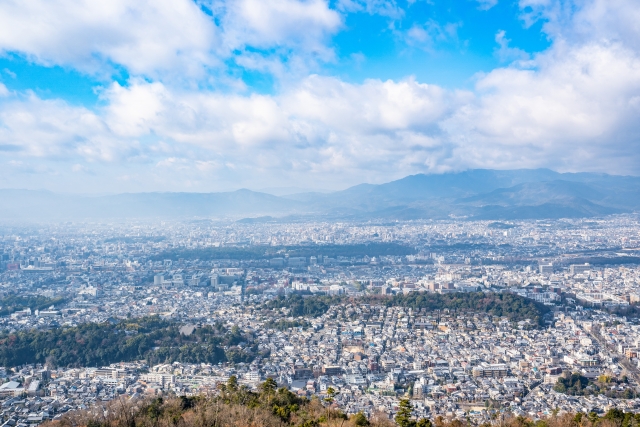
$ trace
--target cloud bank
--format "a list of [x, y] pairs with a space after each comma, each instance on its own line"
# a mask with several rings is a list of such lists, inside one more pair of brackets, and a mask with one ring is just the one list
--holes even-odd
[[[400, 80], [349, 82], [318, 72], [319, 64], [335, 61], [331, 37], [343, 28], [345, 9], [391, 16], [395, 2], [341, 2], [335, 10], [322, 0], [235, 1], [199, 3], [187, 1], [132, 2], [123, 0], [104, 3], [33, 0], [0, 4], [0, 50], [24, 56], [39, 64], [59, 64], [98, 76], [110, 67], [124, 67], [130, 76], [126, 84], [108, 81], [100, 91], [100, 103], [94, 108], [74, 106], [61, 99], [43, 99], [32, 92], [13, 92], [0, 84], [0, 156], [6, 166], [0, 176], [6, 186], [37, 185], [44, 175], [54, 188], [62, 188], [80, 174], [85, 178], [76, 184], [78, 191], [207, 190], [285, 185], [295, 180], [296, 185], [339, 188], [365, 181], [380, 182], [419, 172], [437, 172], [470, 168], [518, 168], [549, 167], [563, 171], [584, 170], [632, 174], [640, 172], [640, 54], [639, 6], [635, 1], [612, 0], [569, 1], [525, 0], [520, 1], [523, 22], [528, 26], [541, 19], [552, 44], [546, 51], [530, 56], [509, 47], [507, 33], [496, 34], [497, 48], [504, 51], [508, 65], [477, 76], [472, 90], [447, 89], [410, 77]], [[238, 85], [235, 90], [220, 90], [207, 82], [231, 61], [250, 69], [268, 70], [280, 82], [276, 93], [258, 94]]]

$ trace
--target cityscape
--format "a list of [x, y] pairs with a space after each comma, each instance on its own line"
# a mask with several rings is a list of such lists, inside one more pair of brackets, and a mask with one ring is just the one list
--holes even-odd
[[0, 0], [0, 427], [640, 427], [640, 0]]
[[[558, 412], [604, 413], [611, 408], [639, 411], [640, 291], [640, 224], [637, 215], [618, 215], [604, 218], [552, 220], [490, 221], [433, 220], [350, 223], [306, 223], [198, 221], [139, 223], [3, 225], [1, 232], [0, 327], [3, 423], [13, 426], [39, 423], [126, 396], [131, 399], [170, 394], [180, 396], [216, 395], [232, 376], [242, 385], [256, 391], [267, 378], [305, 399], [326, 399], [328, 390], [336, 394], [331, 403], [348, 415], [384, 416], [393, 419], [403, 398], [410, 399], [415, 417], [433, 419], [439, 416], [481, 424], [504, 412], [537, 420]], [[119, 352], [107, 351], [103, 346], [117, 347]]]

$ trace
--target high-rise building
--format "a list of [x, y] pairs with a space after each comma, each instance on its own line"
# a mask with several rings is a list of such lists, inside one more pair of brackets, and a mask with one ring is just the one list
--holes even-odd
[[540, 264], [539, 267], [540, 274], [547, 275], [549, 275], [553, 273], [553, 264], [551, 263], [547, 263], [549, 264]]
[[572, 275], [584, 273], [586, 271], [590, 270], [591, 268], [590, 264], [586, 263], [584, 264], [574, 264], [570, 265], [570, 272]]

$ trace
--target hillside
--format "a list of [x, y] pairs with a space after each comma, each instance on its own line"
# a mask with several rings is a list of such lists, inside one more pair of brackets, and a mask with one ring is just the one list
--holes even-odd
[[17, 332], [0, 334], [0, 366], [12, 367], [24, 364], [47, 363], [53, 366], [71, 367], [76, 366], [103, 366], [118, 362], [145, 359], [150, 363], [171, 363], [175, 361], [190, 363], [250, 362], [258, 351], [246, 345], [243, 349], [236, 346], [240, 343], [251, 341], [250, 337], [238, 329], [226, 330], [222, 325], [208, 326], [198, 328], [187, 336], [180, 332], [180, 324], [163, 320], [156, 317], [124, 320], [116, 324], [106, 323], [87, 323], [74, 327], [63, 327], [45, 330], [36, 329]]
[[[269, 379], [260, 384], [257, 391], [251, 391], [245, 386], [239, 385], [236, 377], [232, 375], [226, 384], [220, 384], [218, 394], [214, 397], [199, 396], [191, 397], [149, 397], [124, 401], [120, 399], [108, 403], [102, 402], [95, 403], [103, 410], [90, 409], [67, 413], [58, 420], [44, 423], [42, 427], [74, 427], [78, 426], [97, 427], [171, 426], [192, 427], [283, 427], [287, 426], [312, 427], [458, 427], [474, 425], [470, 419], [463, 421], [437, 416], [432, 420], [425, 418], [417, 420], [411, 417], [413, 405], [408, 399], [401, 399], [393, 422], [386, 413], [374, 413], [368, 417], [361, 412], [349, 416], [333, 406], [333, 392], [325, 394], [323, 399], [300, 397], [284, 388], [279, 388], [275, 381]], [[640, 415], [612, 408], [600, 415], [593, 411], [588, 414], [559, 411], [535, 420], [522, 416], [515, 416], [511, 412], [489, 409], [495, 421], [481, 425], [485, 427], [632, 427], [640, 423]]]
[[374, 295], [351, 299], [343, 296], [332, 296], [318, 295], [303, 297], [297, 294], [292, 294], [286, 297], [280, 296], [264, 304], [269, 309], [279, 309], [285, 307], [289, 309], [292, 316], [298, 316], [317, 317], [327, 312], [330, 306], [343, 302], [358, 304], [371, 304], [410, 308], [418, 312], [430, 313], [447, 310], [459, 313], [479, 313], [483, 312], [498, 317], [505, 317], [511, 322], [529, 321], [532, 327], [542, 326], [544, 315], [549, 312], [549, 308], [532, 300], [514, 294], [508, 293], [460, 292], [444, 294], [415, 292], [407, 294], [399, 294], [391, 296]]
[[0, 190], [0, 220], [54, 220], [159, 219], [200, 219], [205, 218], [243, 220], [249, 224], [255, 217], [257, 222], [290, 221], [321, 218], [333, 220], [406, 219], [441, 219], [453, 216], [472, 219], [539, 219], [600, 216], [618, 213], [632, 212], [640, 208], [640, 178], [589, 173], [559, 173], [545, 169], [530, 170], [472, 170], [463, 172], [429, 175], [419, 174], [382, 184], [362, 184], [331, 193], [300, 193], [278, 196], [244, 189], [230, 192], [210, 193], [132, 193], [104, 196], [61, 195], [45, 191]]

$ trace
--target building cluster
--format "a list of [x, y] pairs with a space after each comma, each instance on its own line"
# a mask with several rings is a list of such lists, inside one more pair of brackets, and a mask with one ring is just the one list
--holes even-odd
[[[0, 375], [5, 379], [0, 388], [1, 417], [6, 426], [34, 423], [120, 396], [135, 397], [169, 392], [179, 394], [215, 393], [217, 384], [234, 375], [251, 388], [270, 377], [293, 391], [310, 398], [336, 390], [335, 402], [347, 413], [395, 413], [400, 397], [411, 397], [416, 416], [468, 418], [480, 422], [490, 419], [494, 411], [507, 410], [536, 419], [557, 410], [601, 411], [613, 406], [635, 411], [640, 401], [635, 398], [639, 379], [640, 330], [633, 313], [640, 300], [640, 225], [633, 214], [594, 220], [492, 222], [488, 221], [412, 221], [392, 223], [225, 223], [203, 222], [118, 224], [3, 225], [0, 229], [0, 326], [3, 335], [21, 330], [58, 328], [154, 315], [196, 325], [220, 323], [251, 333], [263, 357], [248, 363], [204, 365], [173, 363], [147, 367], [143, 362], [73, 369], [50, 366], [8, 366]], [[542, 327], [530, 319], [515, 323], [482, 313], [429, 312], [400, 307], [338, 304], [317, 318], [294, 318], [286, 307], [276, 312], [261, 310], [264, 303], [280, 295], [343, 295], [476, 292], [512, 292], [549, 306], [552, 313]], [[590, 385], [604, 378], [616, 379], [596, 391], [572, 395], [553, 390], [557, 382], [572, 373], [588, 379]]]
[[[245, 364], [188, 364], [175, 362], [148, 367], [145, 362], [121, 363], [105, 367], [58, 369], [39, 366], [25, 366], [2, 371], [5, 382], [0, 388], [1, 416], [7, 425], [31, 424], [118, 397], [134, 398], [169, 393], [180, 395], [215, 394], [219, 385], [235, 374], [240, 383], [255, 389], [267, 378], [273, 378], [280, 385], [308, 398], [325, 398], [330, 387], [336, 392], [335, 401], [346, 413], [395, 413], [400, 397], [411, 397], [416, 416], [433, 418], [442, 416], [485, 422], [496, 408], [538, 419], [558, 410], [592, 412], [617, 407], [632, 411], [640, 410], [640, 399], [635, 398], [638, 385], [638, 342], [640, 326], [600, 311], [588, 310], [555, 313], [551, 326], [540, 330], [526, 320], [514, 324], [505, 319], [481, 314], [430, 313], [397, 307], [344, 304], [332, 307], [326, 314], [312, 320], [306, 328], [270, 329], [266, 323], [270, 320], [251, 306], [231, 306], [215, 311], [216, 319], [254, 333], [259, 348], [269, 351], [268, 356]], [[604, 377], [626, 379], [623, 383], [612, 382], [609, 389], [616, 394], [630, 389], [629, 398], [608, 397], [606, 393], [570, 396], [553, 390], [554, 384], [567, 373], [578, 374], [594, 382]]]

